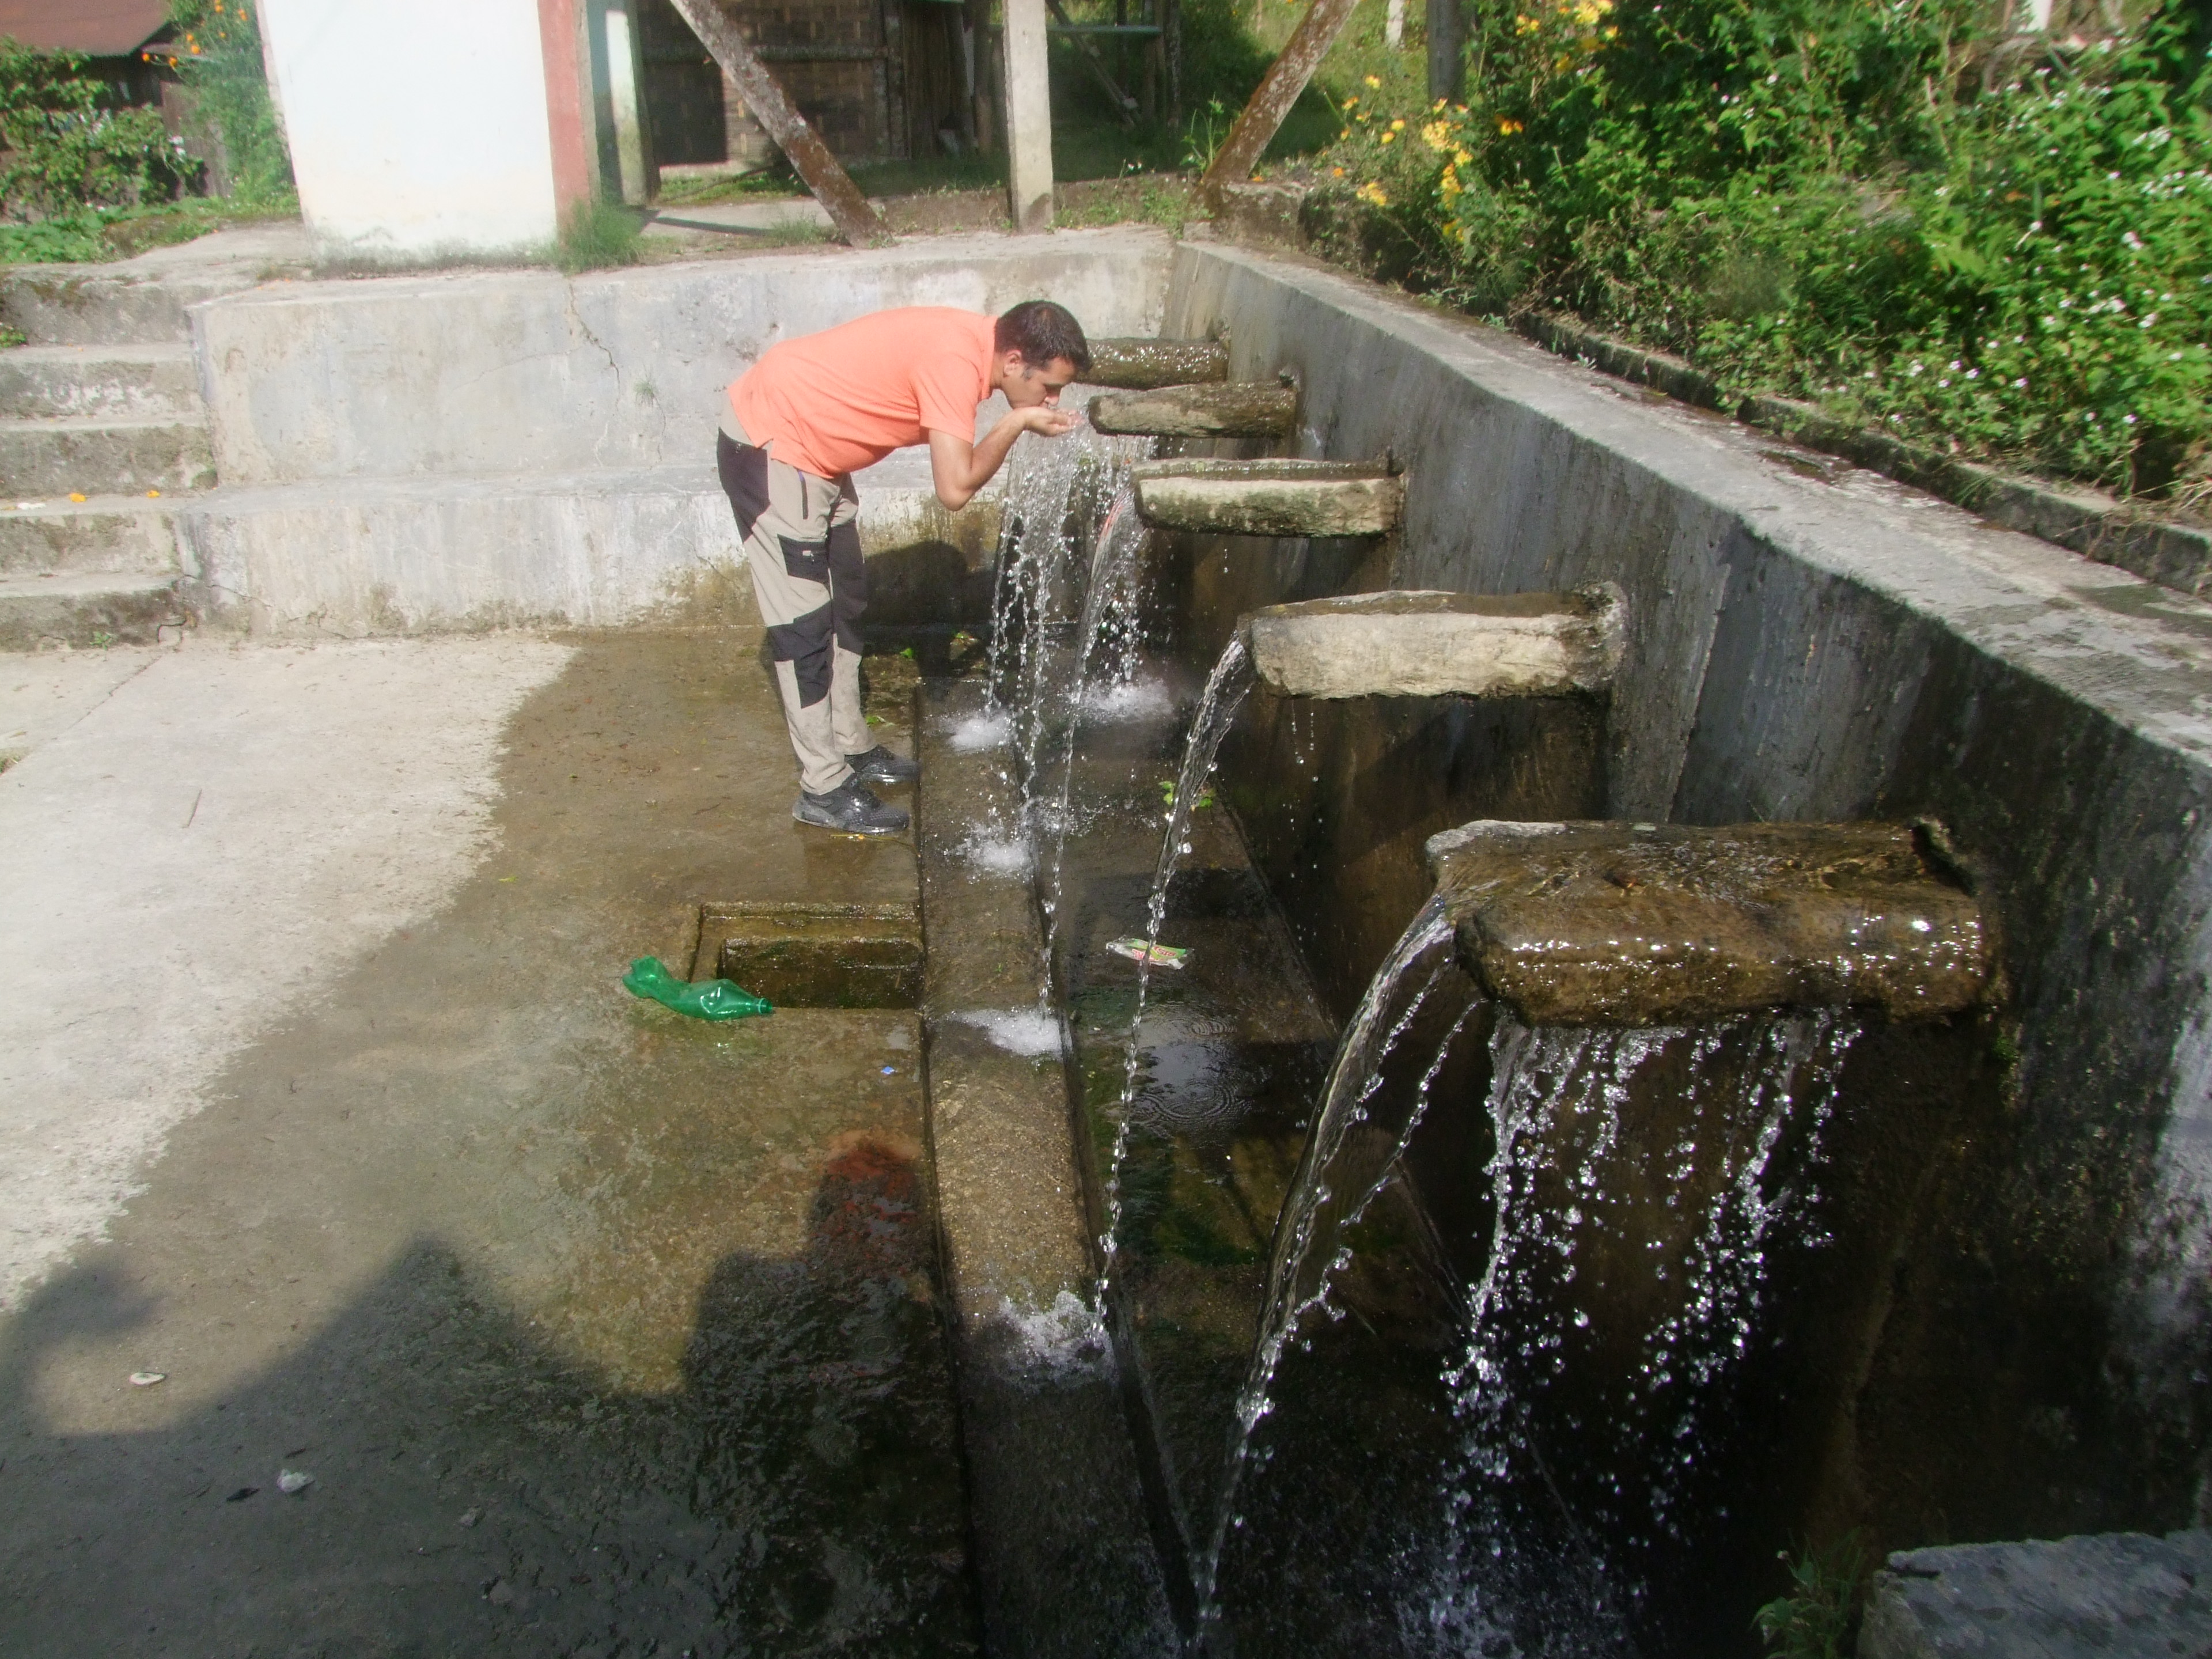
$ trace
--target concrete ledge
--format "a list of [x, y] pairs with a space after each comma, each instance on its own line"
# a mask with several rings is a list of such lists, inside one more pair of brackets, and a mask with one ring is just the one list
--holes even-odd
[[192, 325], [206, 373], [216, 464], [226, 485], [246, 486], [358, 476], [479, 475], [676, 465], [708, 456], [726, 386], [773, 343], [888, 307], [935, 304], [994, 313], [1044, 295], [1070, 306], [1091, 333], [1156, 333], [1172, 246], [1158, 231], [1117, 229], [1018, 238], [981, 235], [919, 239], [883, 250], [821, 251], [564, 277], [555, 271], [524, 270], [275, 285], [197, 307]]
[[[730, 506], [711, 471], [696, 466], [469, 477], [362, 478], [210, 494], [179, 513], [189, 593], [209, 622], [265, 636], [463, 632], [517, 625], [614, 626], [706, 608], [732, 621], [757, 623]], [[929, 492], [891, 469], [885, 483], [862, 483], [861, 531], [875, 589], [870, 623], [940, 620], [929, 607], [954, 611], [966, 602], [996, 544], [996, 498], [947, 514]]]

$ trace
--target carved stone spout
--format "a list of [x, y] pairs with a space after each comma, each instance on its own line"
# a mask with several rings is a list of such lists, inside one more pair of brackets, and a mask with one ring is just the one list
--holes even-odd
[[1472, 697], [1552, 696], [1594, 692], [1607, 687], [1619, 670], [1625, 648], [1624, 596], [1609, 582], [1569, 592], [1490, 596], [1429, 591], [1389, 591], [1274, 606], [1251, 612], [1242, 622], [1253, 666], [1262, 684], [1280, 695], [1321, 698], [1461, 696]]
[[1382, 464], [1288, 459], [1247, 461], [1180, 459], [1140, 463], [1133, 472], [1138, 510], [1146, 524], [1165, 529], [1267, 537], [1358, 537], [1385, 533], [1397, 526], [1403, 509], [1404, 482]]
[[1875, 1006], [1894, 1019], [1949, 1015], [1988, 996], [1996, 951], [1980, 904], [1936, 826], [1895, 823], [1762, 823], [1711, 828], [1602, 822], [1551, 823], [1478, 821], [1431, 837], [1427, 857], [1455, 930], [1460, 960], [1486, 992], [1530, 1024], [1632, 1026], [1675, 1024], [1772, 1007]]
[[1173, 386], [1153, 391], [1105, 394], [1092, 398], [1090, 406], [1091, 422], [1101, 432], [1119, 434], [1215, 438], [1281, 437], [1293, 429], [1297, 394], [1292, 386], [1261, 382], [1240, 382], [1212, 385]]
[[1091, 367], [1084, 377], [1085, 384], [1097, 386], [1140, 390], [1227, 380], [1229, 367], [1227, 347], [1218, 341], [1120, 337], [1090, 339]]

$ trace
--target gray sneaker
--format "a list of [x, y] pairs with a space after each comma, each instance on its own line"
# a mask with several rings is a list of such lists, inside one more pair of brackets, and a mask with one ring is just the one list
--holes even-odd
[[854, 836], [890, 836], [907, 830], [910, 816], [904, 811], [883, 804], [856, 779], [823, 795], [801, 792], [792, 814], [797, 822]]
[[865, 784], [890, 786], [913, 783], [918, 777], [918, 764], [914, 760], [896, 755], [879, 743], [863, 753], [846, 756], [847, 761], [853, 769], [856, 781]]

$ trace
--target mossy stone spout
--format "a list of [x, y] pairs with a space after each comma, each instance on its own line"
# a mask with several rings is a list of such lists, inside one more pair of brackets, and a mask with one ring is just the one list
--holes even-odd
[[1241, 623], [1260, 682], [1279, 695], [1330, 699], [1370, 696], [1555, 696], [1600, 691], [1611, 685], [1625, 650], [1625, 598], [1616, 585], [1601, 584], [1570, 592], [1485, 596], [1440, 591], [1392, 591], [1276, 605], [1249, 613]]
[[1361, 537], [1386, 533], [1396, 527], [1403, 511], [1404, 482], [1384, 464], [1287, 459], [1249, 461], [1175, 459], [1141, 464], [1132, 472], [1138, 508], [1146, 523], [1160, 529], [1267, 537]]
[[1085, 383], [1096, 386], [1137, 390], [1226, 380], [1229, 370], [1228, 348], [1219, 341], [1105, 337], [1087, 341], [1092, 364], [1083, 378]]
[[1100, 432], [1115, 434], [1213, 438], [1280, 438], [1291, 431], [1296, 420], [1297, 392], [1294, 386], [1260, 382], [1172, 386], [1156, 390], [1103, 394], [1091, 400], [1091, 422]]
[[1712, 828], [1603, 822], [1542, 823], [1478, 821], [1431, 838], [1426, 850], [1464, 964], [1487, 993], [1530, 1025], [1638, 1026], [1674, 1024], [1776, 1007], [1874, 1006], [1895, 1019], [1957, 1013], [1986, 999], [1995, 951], [1980, 905], [1934, 826], [1897, 823], [1758, 823]]

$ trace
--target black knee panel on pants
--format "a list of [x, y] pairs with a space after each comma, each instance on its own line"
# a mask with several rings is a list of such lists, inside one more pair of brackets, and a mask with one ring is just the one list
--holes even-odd
[[824, 605], [787, 624], [769, 627], [767, 632], [774, 659], [792, 664], [802, 708], [818, 703], [830, 696], [833, 668], [831, 605]]

